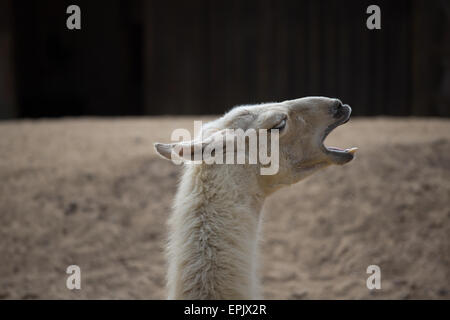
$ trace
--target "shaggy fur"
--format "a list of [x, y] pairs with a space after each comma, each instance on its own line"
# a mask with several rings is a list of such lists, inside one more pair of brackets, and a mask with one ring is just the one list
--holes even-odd
[[[183, 173], [174, 204], [174, 209], [169, 221], [169, 245], [167, 250], [169, 263], [168, 280], [169, 299], [261, 299], [258, 277], [258, 241], [261, 217], [261, 209], [266, 197], [283, 186], [292, 184], [317, 171], [331, 164], [344, 164], [353, 158], [354, 149], [330, 151], [323, 146], [323, 140], [331, 129], [348, 119], [351, 109], [338, 100], [322, 97], [310, 97], [289, 101], [251, 106], [243, 106], [235, 108], [220, 118], [205, 125], [202, 129], [203, 140], [224, 129], [270, 129], [277, 126], [285, 118], [286, 126], [280, 130], [280, 167], [277, 174], [265, 176], [260, 174], [260, 165], [185, 164]], [[162, 144], [156, 143], [155, 147], [158, 153], [167, 159], [171, 159], [175, 144]], [[188, 143], [196, 144], [198, 139]]]

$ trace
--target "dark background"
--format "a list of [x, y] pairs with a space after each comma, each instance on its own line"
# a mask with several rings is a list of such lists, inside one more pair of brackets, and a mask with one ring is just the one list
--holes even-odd
[[[450, 2], [446, 0], [380, 1], [271, 1], [267, 0], [187, 1], [52, 1], [48, 0], [30, 1], [0, 0], [0, 118], [100, 115], [214, 114], [223, 112], [237, 104], [278, 101], [312, 95], [337, 97], [353, 106], [355, 115], [450, 116]], [[366, 9], [371, 3], [381, 6], [382, 30], [366, 29]], [[67, 30], [66, 25], [66, 7], [74, 3], [81, 7], [81, 30]]]

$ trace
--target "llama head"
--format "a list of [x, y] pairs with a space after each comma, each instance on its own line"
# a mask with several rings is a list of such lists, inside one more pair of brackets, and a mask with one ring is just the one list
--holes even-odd
[[[168, 144], [155, 143], [155, 148], [158, 153], [165, 158], [170, 159], [178, 158], [187, 161], [193, 160], [195, 150], [205, 151], [209, 150], [209, 155], [216, 154], [220, 150], [220, 158], [225, 157], [231, 153], [243, 154], [247, 161], [252, 157], [252, 146], [257, 145], [256, 156], [261, 156], [261, 131], [267, 135], [265, 139], [273, 163], [247, 162], [250, 166], [266, 168], [276, 162], [276, 170], [271, 170], [269, 174], [261, 174], [258, 180], [265, 191], [270, 193], [282, 186], [295, 183], [317, 171], [332, 164], [343, 165], [353, 159], [356, 148], [342, 149], [324, 146], [323, 141], [333, 129], [349, 120], [351, 109], [348, 105], [342, 104], [341, 100], [322, 97], [307, 97], [298, 99], [275, 103], [236, 107], [218, 119], [203, 125], [200, 135], [194, 140]], [[252, 136], [247, 133], [255, 131], [255, 145], [250, 141]], [[244, 134], [244, 140], [239, 140], [239, 132]], [[207, 161], [200, 160], [201, 165], [208, 165]], [[241, 147], [237, 147], [238, 141], [244, 141]], [[255, 174], [256, 170], [248, 170], [248, 174]], [[231, 144], [236, 147], [230, 149]], [[236, 160], [233, 154], [232, 159]]]

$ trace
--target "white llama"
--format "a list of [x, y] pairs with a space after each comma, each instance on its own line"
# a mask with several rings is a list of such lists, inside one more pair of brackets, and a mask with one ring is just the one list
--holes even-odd
[[[194, 140], [188, 143], [193, 146], [201, 142], [201, 149], [208, 145], [208, 137], [227, 129], [279, 129], [279, 171], [273, 175], [260, 175], [261, 164], [223, 164], [189, 163], [184, 165], [184, 171], [175, 200], [173, 212], [169, 220], [168, 279], [169, 299], [261, 299], [258, 277], [258, 236], [261, 217], [260, 212], [266, 197], [281, 187], [295, 183], [320, 169], [332, 164], [342, 165], [352, 160], [356, 148], [344, 149], [324, 147], [323, 141], [332, 129], [348, 121], [351, 111], [350, 107], [342, 104], [340, 100], [321, 97], [308, 97], [284, 102], [237, 107], [215, 121], [205, 124], [202, 129], [203, 140]], [[191, 154], [184, 154], [176, 147], [179, 143], [166, 144], [156, 143], [155, 147], [158, 153], [165, 158], [170, 159], [175, 155], [190, 160]]]

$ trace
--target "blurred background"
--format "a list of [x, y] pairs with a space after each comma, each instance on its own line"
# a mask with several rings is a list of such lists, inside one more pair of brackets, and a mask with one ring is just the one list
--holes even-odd
[[[354, 115], [450, 116], [450, 3], [445, 0], [362, 1], [358, 0], [280, 1], [260, 0], [238, 1], [233, 0], [221, 1], [196, 0], [190, 1], [115, 0], [109, 1], [56, 1], [46, 0], [22, 1], [0, 0], [0, 118], [100, 115], [107, 116], [179, 114], [219, 114], [237, 104], [277, 101], [312, 95], [337, 97], [354, 107]], [[66, 25], [66, 9], [71, 3], [81, 6], [81, 30], [67, 30]], [[371, 3], [381, 6], [382, 30], [366, 29], [367, 8]]]

